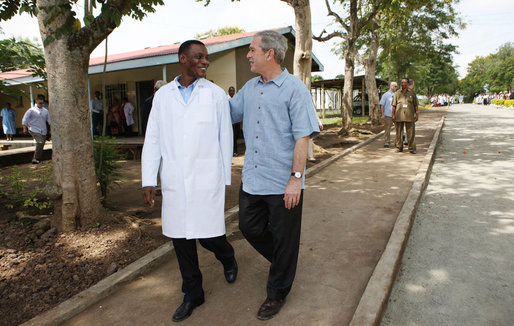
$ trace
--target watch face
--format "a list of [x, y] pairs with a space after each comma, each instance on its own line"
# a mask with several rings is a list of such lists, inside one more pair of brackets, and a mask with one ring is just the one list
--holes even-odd
[[303, 175], [299, 172], [295, 172], [294, 176], [297, 178], [301, 178], [302, 176]]

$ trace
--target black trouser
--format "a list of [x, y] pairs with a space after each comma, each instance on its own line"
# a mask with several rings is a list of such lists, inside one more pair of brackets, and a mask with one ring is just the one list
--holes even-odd
[[[204, 296], [202, 285], [202, 275], [199, 268], [198, 257], [197, 252], [196, 239], [174, 238], [172, 239], [183, 281], [182, 286], [182, 292], [185, 294], [184, 301], [189, 301]], [[224, 267], [230, 267], [233, 262], [234, 256], [234, 250], [227, 240], [225, 235], [222, 236], [211, 238], [198, 239], [201, 245], [208, 250], [214, 253], [217, 259], [222, 263]]]
[[270, 299], [277, 300], [285, 298], [291, 289], [295, 277], [298, 257], [301, 228], [301, 220], [303, 197], [303, 189], [301, 195], [299, 205], [290, 210], [285, 208], [284, 195], [252, 195], [243, 191], [241, 186], [239, 197], [239, 227], [248, 242], [271, 263], [267, 285], [267, 294]]
[[[99, 112], [101, 113], [92, 112], [92, 134], [94, 135], [98, 133], [100, 135], [102, 135], [103, 121], [103, 113]], [[100, 130], [97, 129], [99, 128]]]
[[239, 138], [240, 130], [241, 130], [240, 125], [240, 123], [237, 123], [232, 125], [233, 127], [233, 153], [236, 154], [238, 153], [237, 139]]

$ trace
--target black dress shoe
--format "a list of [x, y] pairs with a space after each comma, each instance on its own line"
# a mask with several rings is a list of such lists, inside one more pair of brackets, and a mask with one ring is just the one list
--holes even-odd
[[395, 151], [396, 153], [403, 152], [403, 149], [396, 149]]
[[278, 300], [274, 300], [267, 298], [266, 299], [259, 309], [258, 313], [257, 314], [257, 318], [260, 320], [267, 320], [272, 318], [279, 313], [280, 310], [285, 303], [286, 299], [285, 298]]
[[195, 308], [203, 304], [204, 302], [204, 297], [201, 297], [196, 299], [188, 301], [185, 301], [178, 307], [173, 316], [172, 319], [175, 322], [179, 322], [184, 320], [188, 318], [192, 313]]
[[416, 154], [416, 151], [410, 151], [411, 154]]
[[234, 283], [237, 277], [238, 271], [238, 267], [237, 262], [235, 258], [233, 258], [233, 262], [232, 263], [229, 267], [225, 268], [224, 266], [224, 274], [227, 282], [230, 283]]

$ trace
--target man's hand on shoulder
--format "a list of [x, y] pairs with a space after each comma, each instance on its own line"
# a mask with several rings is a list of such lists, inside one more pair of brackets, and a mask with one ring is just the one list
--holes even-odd
[[293, 176], [291, 176], [289, 181], [286, 187], [284, 198], [285, 206], [287, 209], [291, 209], [295, 207], [299, 204], [301, 192], [301, 178], [297, 178]]
[[145, 187], [143, 187], [143, 197], [144, 203], [148, 205], [150, 209], [154, 207], [155, 190], [155, 187], [149, 186]]

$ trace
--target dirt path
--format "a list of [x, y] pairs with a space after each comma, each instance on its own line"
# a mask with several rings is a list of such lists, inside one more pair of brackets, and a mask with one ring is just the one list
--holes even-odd
[[[395, 220], [409, 191], [418, 168], [423, 159], [438, 121], [444, 112], [438, 109], [422, 113], [417, 130], [418, 154], [394, 153], [393, 149], [383, 149], [381, 138], [336, 162], [307, 180], [302, 227], [302, 238], [297, 277], [287, 303], [280, 315], [266, 323], [271, 325], [347, 325], [350, 320], [370, 275], [384, 248]], [[198, 308], [191, 317], [181, 324], [188, 325], [262, 325], [255, 317], [256, 311], [265, 297], [265, 285], [269, 264], [253, 250], [241, 236], [235, 222], [228, 226], [231, 241], [235, 248], [241, 272], [235, 285], [228, 285], [224, 280], [221, 266], [209, 252], [199, 248], [199, 257], [204, 278], [204, 289], [206, 293], [206, 304]], [[127, 284], [111, 295], [65, 323], [67, 325], [169, 325], [174, 311], [182, 301], [181, 282], [176, 259], [172, 256], [170, 260], [141, 278]]]

